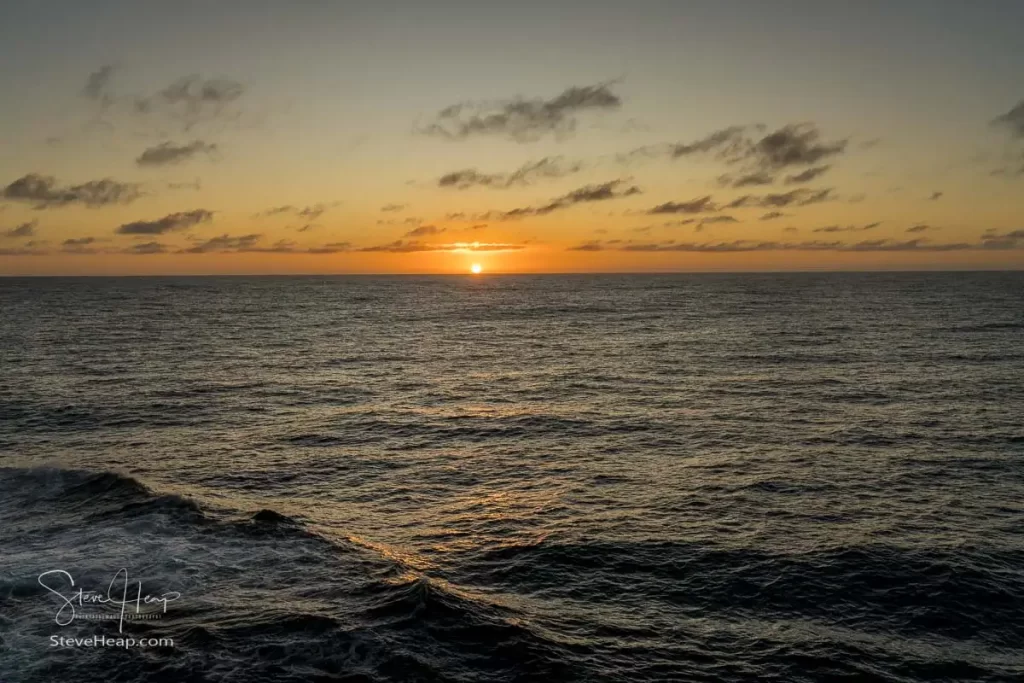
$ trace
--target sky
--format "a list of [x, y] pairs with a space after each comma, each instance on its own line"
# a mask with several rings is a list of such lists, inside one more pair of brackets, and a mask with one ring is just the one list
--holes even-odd
[[1020, 269], [1024, 263], [1024, 52], [1019, 46], [1024, 6], [1019, 0], [836, 3], [804, 0], [477, 1], [179, 0], [38, 0], [31, 3], [0, 0], [0, 275], [324, 273], [465, 273], [476, 263], [486, 272], [591, 272], [945, 269]]

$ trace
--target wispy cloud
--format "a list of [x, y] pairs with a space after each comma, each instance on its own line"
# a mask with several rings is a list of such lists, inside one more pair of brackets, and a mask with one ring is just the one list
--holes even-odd
[[317, 246], [310, 247], [307, 249], [307, 253], [314, 254], [331, 254], [351, 251], [352, 247], [351, 243], [346, 241], [347, 242], [335, 242]]
[[555, 199], [548, 203], [540, 206], [518, 208], [506, 211], [493, 211], [474, 217], [478, 220], [512, 220], [532, 216], [546, 215], [556, 211], [567, 209], [578, 204], [610, 200], [641, 194], [642, 190], [634, 185], [629, 185], [625, 179], [618, 179], [604, 183], [584, 186]]
[[122, 253], [138, 255], [163, 254], [170, 252], [170, 246], [154, 241], [133, 245], [122, 250]]
[[190, 143], [182, 145], [177, 145], [171, 142], [166, 142], [147, 148], [134, 160], [138, 166], [147, 167], [163, 166], [180, 163], [193, 158], [200, 154], [211, 155], [217, 151], [217, 145], [200, 140], [196, 140]]
[[[597, 251], [608, 249], [631, 252], [674, 252], [725, 253], [763, 251], [829, 251], [852, 252], [943, 252], [995, 248], [983, 244], [953, 243], [931, 243], [926, 240], [918, 239], [904, 241], [887, 239], [864, 241], [852, 243], [841, 242], [809, 241], [795, 242], [763, 241], [742, 239], [730, 241], [708, 242], [682, 242], [673, 240], [651, 243], [627, 243], [616, 245], [592, 241], [568, 249], [576, 251]], [[1020, 239], [1024, 239], [1024, 231], [1020, 231]], [[1024, 241], [1020, 245], [1024, 249]]]
[[841, 155], [847, 151], [849, 139], [825, 141], [815, 123], [806, 122], [789, 124], [765, 135], [759, 135], [767, 128], [763, 125], [727, 127], [692, 142], [650, 146], [639, 148], [621, 158], [625, 160], [638, 156], [665, 156], [676, 159], [698, 155], [708, 155], [726, 164], [740, 166], [746, 170], [739, 177], [725, 176], [719, 181], [735, 186], [773, 183], [778, 172], [794, 167], [819, 165], [786, 179], [790, 182], [804, 182], [824, 174], [831, 166], [820, 164], [824, 160]]
[[98, 238], [89, 237], [65, 239], [61, 244], [61, 251], [80, 254], [89, 254], [96, 253], [96, 250], [90, 246], [98, 242]]
[[408, 208], [408, 204], [391, 203], [393, 204], [388, 204], [381, 207], [380, 211], [385, 213], [390, 212], [398, 212]]
[[768, 171], [757, 171], [746, 175], [735, 176], [728, 174], [724, 174], [718, 177], [717, 183], [724, 187], [740, 188], [752, 186], [772, 185], [775, 181], [775, 175]]
[[567, 251], [596, 252], [605, 250], [604, 243], [598, 240], [593, 240], [568, 248]]
[[435, 236], [445, 232], [447, 229], [432, 225], [422, 225], [406, 233], [404, 236], [408, 238], [411, 237], [415, 238], [431, 236]]
[[184, 253], [191, 253], [195, 254], [217, 252], [227, 252], [247, 249], [256, 246], [262, 238], [262, 234], [250, 234], [239, 236], [231, 236], [227, 234], [226, 234], [195, 243], [190, 247], [183, 250]]
[[509, 173], [482, 173], [472, 167], [448, 173], [438, 179], [437, 186], [444, 188], [466, 189], [476, 186], [497, 189], [507, 189], [512, 187], [529, 185], [541, 180], [549, 180], [561, 178], [580, 171], [584, 165], [580, 162], [566, 162], [560, 157], [547, 157], [534, 162], [529, 162]]
[[1002, 127], [1008, 130], [1012, 136], [1019, 138], [1024, 138], [1024, 99], [1009, 111], [995, 118], [992, 123], [997, 126]]
[[[848, 139], [824, 143], [821, 139], [821, 133], [813, 123], [801, 123], [788, 125], [762, 138], [755, 143], [748, 157], [753, 159], [760, 167], [777, 169], [814, 164], [824, 159], [841, 154], [847, 149]], [[817, 170], [816, 176], [822, 174], [829, 167], [822, 167]]]
[[838, 199], [830, 189], [815, 190], [804, 188], [800, 188], [785, 193], [760, 195], [762, 196], [745, 195], [727, 204], [726, 208], [742, 208], [749, 207], [772, 208], [780, 208], [792, 206], [804, 206]]
[[19, 224], [13, 228], [3, 231], [0, 235], [6, 238], [18, 238], [31, 237], [35, 235], [35, 230], [39, 222], [34, 220]]
[[999, 250], [1024, 249], [1024, 230], [1016, 230], [1001, 234], [990, 230], [985, 233], [982, 238], [982, 246], [986, 249]]
[[611, 89], [611, 83], [569, 88], [551, 99], [536, 98], [526, 99], [521, 97], [495, 102], [463, 102], [440, 110], [431, 123], [421, 129], [421, 133], [449, 140], [462, 140], [477, 136], [490, 136], [503, 137], [519, 142], [532, 142], [550, 134], [566, 136], [574, 132], [579, 114], [589, 111], [614, 110], [621, 106], [622, 100]]
[[59, 208], [73, 204], [81, 204], [90, 208], [97, 208], [110, 205], [131, 203], [142, 195], [138, 184], [118, 182], [108, 178], [90, 181], [77, 185], [59, 186], [55, 177], [30, 173], [10, 183], [0, 191], [0, 197], [12, 201], [25, 202], [33, 205], [37, 209]]
[[262, 253], [322, 255], [348, 252], [353, 250], [351, 243], [346, 241], [333, 242], [303, 246], [291, 240], [282, 239], [270, 244], [263, 244], [264, 235], [260, 234], [250, 234], [235, 236], [224, 234], [204, 241], [194, 242], [192, 246], [182, 249], [178, 253], [202, 254], [213, 253]]
[[268, 209], [259, 213], [255, 214], [255, 218], [264, 218], [284, 215], [296, 217], [309, 221], [314, 221], [328, 211], [340, 205], [340, 200], [335, 202], [321, 203], [306, 206], [286, 205], [282, 205]]
[[831, 169], [831, 165], [824, 165], [807, 169], [804, 171], [794, 175], [787, 176], [786, 181], [787, 184], [798, 184], [810, 182], [825, 174]]
[[206, 79], [196, 75], [189, 75], [181, 78], [151, 96], [137, 98], [133, 106], [138, 114], [147, 116], [160, 115], [177, 122], [186, 132], [199, 124], [217, 120], [228, 115], [229, 107], [243, 96], [246, 87], [236, 81], [222, 78]]
[[714, 216], [701, 219], [697, 224], [695, 228], [695, 232], [702, 232], [705, 227], [723, 224], [730, 224], [739, 223], [738, 219], [728, 215], [722, 215], [720, 216]]
[[108, 64], [89, 74], [85, 84], [80, 93], [83, 98], [99, 103], [104, 108], [109, 106], [114, 102], [114, 97], [110, 87], [115, 70], [115, 65]]
[[695, 214], [713, 212], [718, 211], [720, 207], [712, 201], [712, 197], [710, 195], [683, 202], [668, 202], [655, 206], [646, 212], [653, 215], [662, 214]]
[[868, 231], [879, 227], [880, 223], [873, 223], [862, 226], [854, 226], [852, 225], [842, 226], [835, 225], [823, 227], [815, 228], [811, 232], [818, 233], [833, 233], [856, 232]]
[[183, 230], [212, 220], [213, 212], [203, 209], [198, 209], [190, 211], [170, 214], [158, 219], [149, 221], [136, 221], [123, 224], [116, 229], [116, 233], [127, 235], [158, 235]]
[[527, 247], [523, 244], [469, 242], [439, 243], [430, 243], [414, 240], [400, 240], [386, 244], [361, 248], [357, 251], [364, 252], [409, 253], [420, 252], [483, 252], [516, 251]]

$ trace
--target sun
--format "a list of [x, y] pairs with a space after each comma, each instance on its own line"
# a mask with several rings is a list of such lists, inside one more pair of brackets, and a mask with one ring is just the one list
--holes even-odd
[[483, 269], [481, 265], [477, 263], [475, 263], [471, 265], [470, 269], [473, 274], [479, 274], [481, 273]]

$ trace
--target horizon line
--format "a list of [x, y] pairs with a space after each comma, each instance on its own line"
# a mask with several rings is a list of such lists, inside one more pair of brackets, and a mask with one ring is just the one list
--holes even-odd
[[188, 278], [211, 277], [236, 278], [271, 277], [456, 277], [470, 279], [483, 279], [491, 277], [549, 276], [642, 275], [725, 275], [788, 274], [910, 274], [929, 273], [933, 274], [952, 273], [1024, 273], [1024, 266], [1007, 268], [964, 268], [910, 269], [902, 268], [884, 269], [799, 269], [755, 270], [674, 270], [640, 271], [548, 271], [541, 272], [491, 271], [481, 273], [453, 272], [333, 272], [316, 273], [272, 272], [248, 273], [152, 273], [98, 274], [90, 273], [68, 274], [10, 274], [0, 273], [0, 279], [90, 278]]

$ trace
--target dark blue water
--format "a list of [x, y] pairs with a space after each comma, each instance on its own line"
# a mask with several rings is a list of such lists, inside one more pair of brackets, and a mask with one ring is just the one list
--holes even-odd
[[[250, 278], [0, 279], [0, 679], [21, 681], [1021, 681], [1024, 677], [1024, 278], [1020, 273]], [[50, 638], [119, 634], [119, 621], [82, 618], [57, 626], [60, 598], [40, 585], [40, 573], [62, 569], [80, 586], [104, 590], [121, 567], [151, 595], [181, 595], [158, 620], [124, 623], [128, 636], [170, 638], [175, 644], [140, 648], [50, 646]]]

